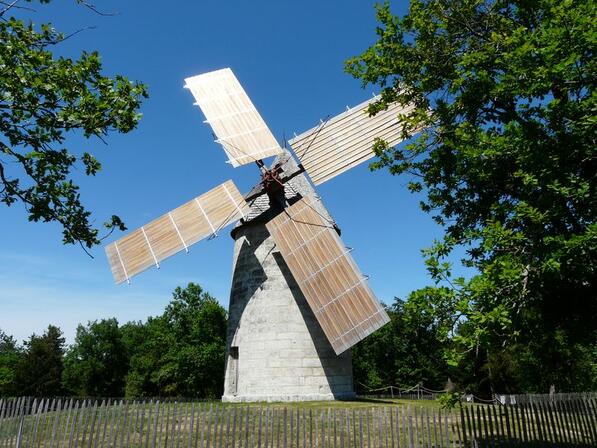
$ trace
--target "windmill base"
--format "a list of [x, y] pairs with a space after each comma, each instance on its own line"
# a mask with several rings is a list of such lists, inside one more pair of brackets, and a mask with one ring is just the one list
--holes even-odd
[[234, 267], [229, 312], [225, 390], [222, 400], [226, 402], [330, 400], [355, 398], [350, 351], [337, 356], [333, 350], [283, 259], [276, 250], [274, 242], [263, 224], [250, 223], [235, 229]]
[[232, 396], [222, 395], [222, 402], [237, 403], [262, 402], [295, 402], [318, 401], [347, 400], [355, 399], [355, 393], [343, 396], [341, 395], [326, 394], [328, 395], [319, 394], [313, 395], [290, 395], [282, 396], [284, 395], [262, 396]]

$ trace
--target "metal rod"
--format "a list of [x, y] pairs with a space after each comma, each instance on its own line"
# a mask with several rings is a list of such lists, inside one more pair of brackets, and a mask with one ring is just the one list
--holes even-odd
[[213, 235], [217, 235], [217, 233], [208, 216], [203, 208], [200, 203], [198, 199], [199, 198], [196, 198], [194, 199], [197, 205], [204, 216], [210, 227], [212, 231]]
[[142, 226], [141, 229], [146, 241], [152, 256], [154, 260], [155, 264], [158, 269], [160, 268], [159, 263], [156, 257], [149, 240], [147, 235], [144, 229], [144, 226]]
[[232, 202], [235, 206], [237, 210], [241, 215], [243, 219], [246, 217], [232, 196], [225, 183], [223, 186], [227, 194]]
[[114, 244], [119, 260], [124, 272], [127, 283], [130, 284], [130, 280], [124, 264], [119, 250], [116, 242], [114, 242]]
[[189, 251], [188, 247], [185, 242], [180, 232], [178, 227], [175, 222], [173, 217], [172, 216], [171, 212], [168, 212], [168, 215], [183, 245], [187, 254]]

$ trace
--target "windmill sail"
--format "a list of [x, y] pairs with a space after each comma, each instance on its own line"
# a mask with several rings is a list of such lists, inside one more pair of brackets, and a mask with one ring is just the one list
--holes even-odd
[[243, 217], [247, 206], [246, 202], [232, 181], [228, 181], [201, 195], [108, 245], [105, 249], [116, 284], [128, 281], [135, 275], [152, 266], [159, 266], [160, 261], [182, 250], [188, 251], [188, 247], [206, 237], [215, 233], [225, 226]]
[[367, 112], [367, 107], [373, 102], [377, 101], [381, 98], [377, 96], [372, 99], [358, 105], [289, 140], [290, 144], [316, 186], [375, 156], [372, 148], [376, 137], [384, 140], [391, 146], [395, 145], [402, 140], [398, 114], [406, 114], [411, 108], [405, 108], [397, 104], [390, 105], [388, 109], [380, 112], [371, 118]]
[[212, 129], [217, 137], [217, 142], [223, 146], [231, 164], [235, 167], [281, 153], [281, 148], [235, 76], [229, 67], [185, 79], [186, 85], [191, 91]]
[[274, 239], [277, 247], [293, 275], [336, 354], [340, 354], [382, 326], [389, 322], [389, 317], [367, 284], [366, 280], [360, 272], [349, 252], [342, 243], [335, 229], [316, 211], [310, 198], [303, 198], [267, 223], [266, 227]]

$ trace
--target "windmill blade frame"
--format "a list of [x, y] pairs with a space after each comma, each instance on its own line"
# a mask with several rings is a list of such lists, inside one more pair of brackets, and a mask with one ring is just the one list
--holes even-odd
[[386, 110], [381, 111], [374, 116], [368, 116], [367, 109], [370, 104], [378, 101], [382, 98], [378, 95], [342, 113], [322, 122], [317, 126], [290, 139], [289, 143], [315, 185], [319, 185], [366, 161], [375, 156], [372, 148], [377, 137], [385, 140], [391, 147], [403, 141], [399, 128], [400, 122], [397, 116], [410, 112], [414, 106], [403, 107], [397, 104], [390, 105]]
[[217, 138], [215, 141], [221, 145], [229, 158], [229, 163], [236, 167], [282, 153], [282, 149], [270, 130], [230, 68], [225, 68], [184, 79], [185, 87], [190, 90], [206, 118], [205, 122], [211, 126]]
[[277, 248], [284, 259], [336, 354], [342, 353], [391, 320], [367, 284], [367, 280], [360, 272], [348, 249], [343, 244], [336, 230], [314, 207], [313, 199], [305, 197], [290, 206], [267, 223], [266, 227], [276, 243]]
[[159, 267], [159, 263], [165, 259], [183, 250], [187, 251], [190, 246], [211, 235], [216, 235], [219, 230], [243, 217], [247, 204], [233, 181], [229, 180], [178, 207], [106, 246], [105, 250], [115, 282], [119, 284], [125, 281], [129, 282], [132, 277], [153, 266]]

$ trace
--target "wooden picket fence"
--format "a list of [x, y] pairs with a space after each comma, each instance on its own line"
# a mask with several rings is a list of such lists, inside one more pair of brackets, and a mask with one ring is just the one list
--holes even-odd
[[504, 404], [522, 404], [539, 403], [568, 402], [576, 400], [584, 401], [593, 399], [597, 399], [597, 392], [582, 392], [578, 393], [564, 393], [542, 394], [494, 394], [494, 401]]
[[337, 403], [327, 408], [320, 405], [286, 406], [282, 404], [248, 405], [184, 401], [54, 398], [38, 399], [22, 397], [0, 400], [0, 447], [89, 448], [105, 447], [222, 448], [232, 447], [285, 448], [329, 447], [340, 448], [394, 448], [547, 446], [580, 447], [597, 446], [597, 403], [595, 399], [577, 399], [506, 406], [465, 404], [452, 411], [445, 411], [428, 405], [423, 407], [380, 402], [343, 405]]
[[597, 447], [597, 401], [593, 399], [583, 400], [571, 399], [566, 401], [558, 401], [532, 402], [528, 404], [505, 405], [501, 406], [491, 405], [465, 405], [460, 408], [463, 446], [552, 446], [556, 447], [575, 446]]

